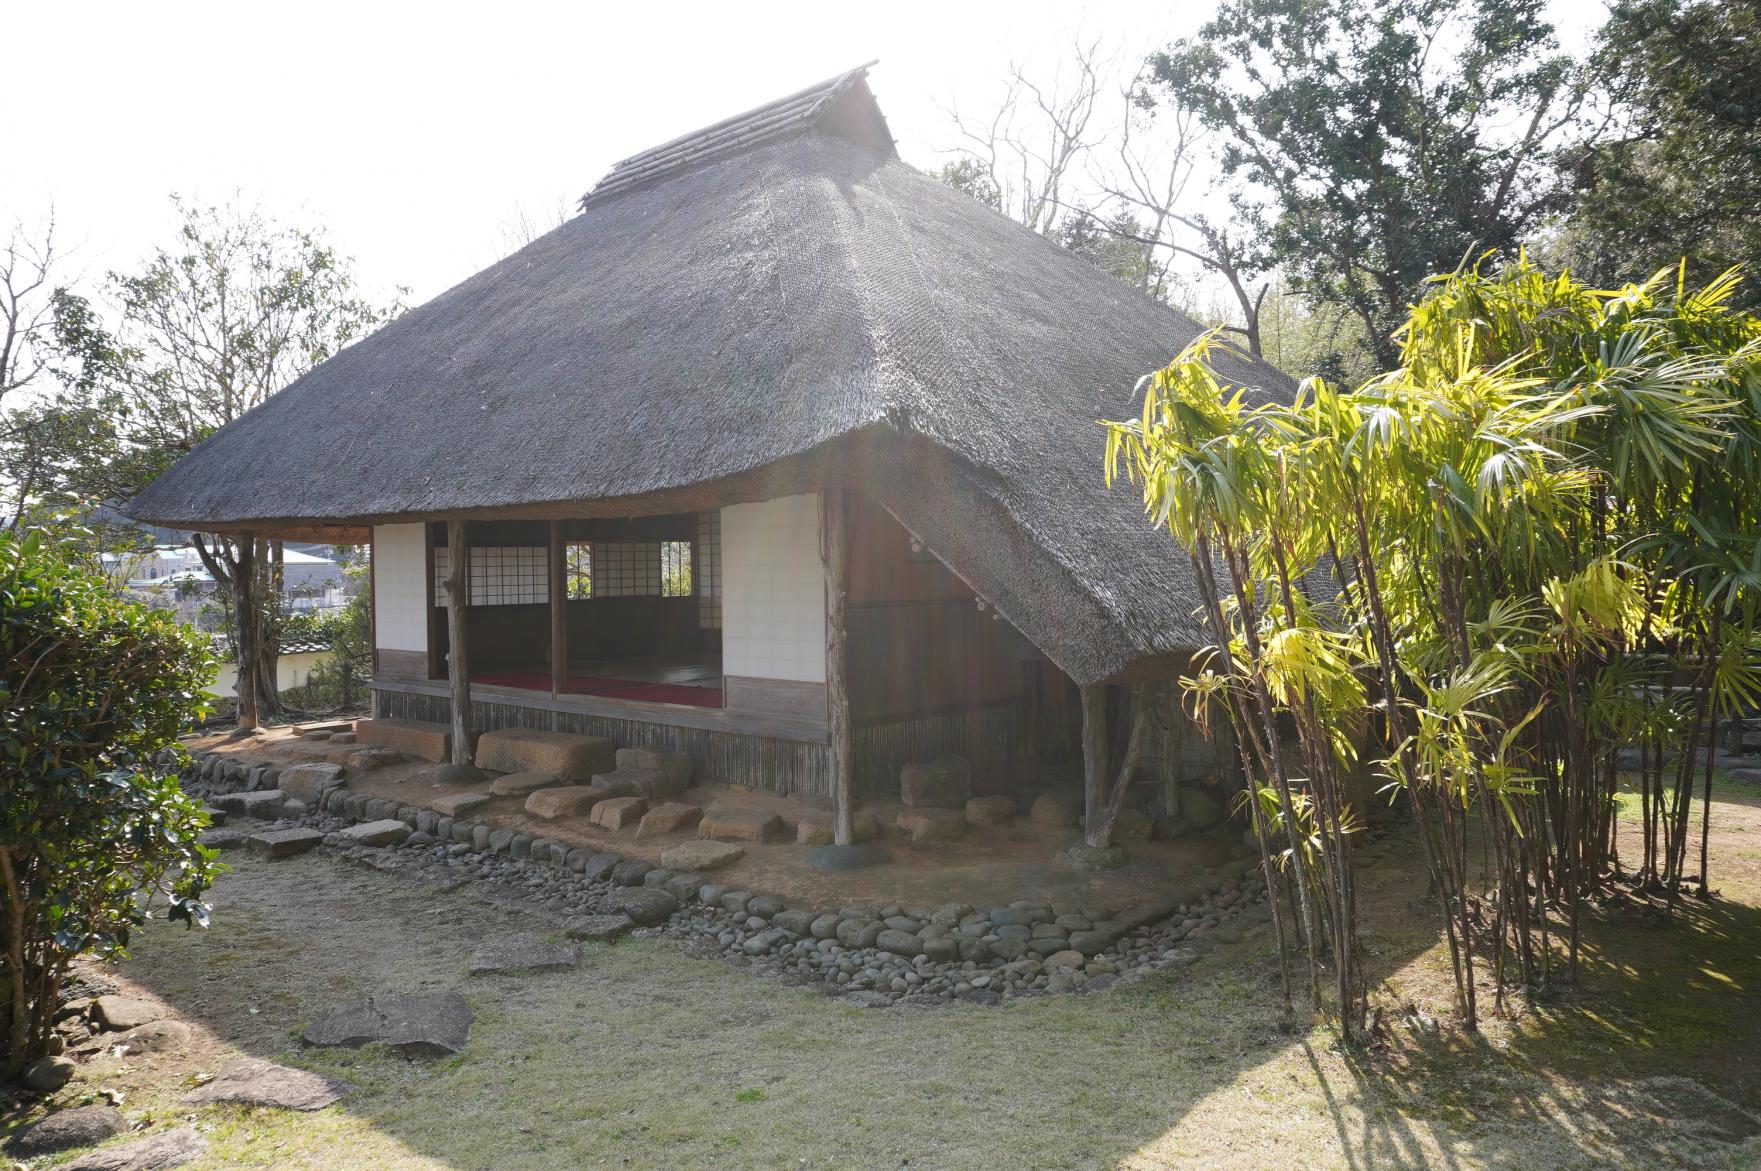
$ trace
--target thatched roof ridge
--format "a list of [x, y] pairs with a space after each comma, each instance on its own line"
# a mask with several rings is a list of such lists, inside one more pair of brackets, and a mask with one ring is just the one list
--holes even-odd
[[[359, 523], [444, 515], [587, 515], [698, 508], [854, 475], [1074, 678], [1089, 683], [1198, 643], [1191, 578], [1183, 555], [1146, 528], [1136, 492], [1102, 485], [1103, 418], [1135, 415], [1134, 383], [1198, 335], [1200, 325], [902, 162], [866, 128], [880, 117], [858, 76], [817, 117], [779, 136], [589, 198], [580, 216], [340, 353], [196, 449], [129, 506], [132, 517], [189, 528]], [[1271, 367], [1227, 358], [1225, 375], [1287, 395], [1292, 385]], [[852, 461], [853, 447], [893, 453], [886, 459]]]
[[[872, 61], [835, 77], [643, 151], [615, 163], [595, 187], [578, 201], [582, 208], [646, 182], [790, 135], [799, 133], [820, 123], [843, 97], [858, 87], [869, 106], [873, 106], [872, 95], [867, 94], [865, 78]], [[872, 145], [891, 152], [892, 144], [883, 119], [878, 120], [882, 133]]]

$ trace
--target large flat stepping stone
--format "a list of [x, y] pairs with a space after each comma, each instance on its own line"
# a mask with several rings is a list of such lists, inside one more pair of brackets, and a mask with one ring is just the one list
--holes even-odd
[[694, 829], [702, 816], [702, 807], [675, 802], [668, 802], [649, 809], [643, 816], [635, 833], [638, 838], [661, 835]]
[[536, 816], [549, 820], [565, 817], [577, 817], [587, 815], [598, 802], [605, 798], [603, 792], [583, 785], [564, 785], [538, 789], [528, 795], [525, 805], [526, 811]]
[[523, 771], [512, 773], [496, 778], [489, 788], [490, 795], [501, 797], [519, 797], [524, 798], [541, 789], [558, 785], [559, 779], [556, 775], [548, 772]]
[[[828, 845], [835, 841], [835, 821], [833, 813], [821, 811], [810, 811], [801, 816], [796, 827], [796, 839], [799, 844], [818, 846]], [[859, 842], [872, 840], [880, 836], [882, 828], [879, 818], [871, 811], [857, 810], [853, 817], [855, 840]]]
[[330, 789], [344, 786], [343, 766], [331, 763], [306, 763], [282, 769], [278, 783], [281, 790], [286, 796], [303, 802], [310, 806], [316, 806]]
[[962, 809], [971, 795], [971, 764], [962, 757], [948, 754], [929, 762], [907, 764], [900, 772], [900, 799], [908, 808]]
[[492, 798], [490, 793], [468, 792], [446, 794], [432, 799], [428, 803], [428, 807], [443, 816], [456, 817], [462, 816], [488, 803]]
[[683, 753], [647, 748], [623, 748], [616, 751], [616, 767], [618, 771], [629, 771], [653, 774], [642, 794], [651, 798], [666, 798], [681, 796], [688, 787], [692, 770], [691, 758]]
[[783, 822], [777, 813], [760, 807], [717, 804], [707, 810], [699, 823], [699, 837], [745, 842], [763, 843], [781, 831]]
[[471, 957], [469, 975], [480, 975], [513, 972], [558, 970], [576, 967], [579, 962], [579, 951], [571, 945], [550, 942], [533, 933], [519, 933], [489, 941], [478, 947]]
[[708, 871], [729, 865], [743, 856], [744, 848], [739, 845], [720, 841], [700, 839], [671, 847], [660, 854], [661, 867], [681, 873], [700, 871]]
[[193, 1162], [207, 1151], [207, 1141], [194, 1128], [181, 1128], [95, 1151], [63, 1165], [61, 1171], [165, 1171]]
[[929, 807], [907, 809], [899, 814], [896, 824], [909, 833], [912, 842], [922, 844], [953, 841], [961, 837], [966, 830], [966, 820], [963, 810]]
[[361, 744], [385, 747], [407, 755], [435, 762], [444, 762], [451, 759], [451, 741], [450, 726], [445, 724], [394, 718], [380, 719], [364, 719], [356, 722], [357, 741]]
[[91, 1011], [92, 1018], [100, 1029], [108, 1031], [124, 1031], [134, 1029], [162, 1019], [167, 1015], [166, 1009], [156, 1002], [116, 995], [102, 995], [94, 1000]]
[[450, 991], [431, 994], [381, 993], [358, 1002], [340, 1006], [304, 1030], [303, 1040], [312, 1046], [357, 1048], [370, 1043], [381, 1043], [405, 1053], [423, 1056], [442, 1056], [464, 1051], [475, 1014], [460, 993]]
[[323, 841], [324, 834], [316, 830], [307, 828], [292, 828], [283, 830], [267, 830], [252, 835], [248, 841], [252, 851], [264, 855], [271, 860], [279, 860], [300, 855], [313, 849]]
[[1043, 794], [1036, 799], [1029, 810], [1029, 818], [1034, 823], [1048, 826], [1065, 828], [1076, 826], [1082, 816], [1084, 800], [1082, 793], [1070, 791], [1054, 791]]
[[354, 843], [372, 846], [383, 846], [399, 844], [413, 832], [409, 826], [398, 820], [389, 818], [365, 822], [347, 827], [340, 831], [340, 837]]
[[232, 814], [263, 819], [272, 819], [279, 816], [287, 795], [278, 789], [221, 794], [210, 797], [211, 804]]
[[214, 1080], [182, 1096], [182, 1102], [189, 1105], [221, 1103], [274, 1107], [310, 1112], [329, 1106], [353, 1089], [347, 1082], [309, 1071], [292, 1068], [257, 1058], [244, 1058], [222, 1069]]
[[629, 916], [622, 914], [594, 914], [573, 917], [563, 924], [564, 934], [572, 939], [603, 942], [611, 942], [637, 925]]
[[625, 915], [641, 926], [652, 926], [663, 922], [679, 909], [677, 898], [658, 887], [628, 887], [611, 892], [600, 901], [599, 909], [602, 914]]
[[107, 1104], [96, 1104], [58, 1111], [14, 1135], [7, 1145], [8, 1152], [15, 1157], [30, 1158], [95, 1144], [129, 1129], [129, 1122], [119, 1109]]
[[611, 771], [615, 766], [615, 744], [608, 738], [523, 728], [507, 728], [484, 733], [479, 739], [475, 756], [477, 767], [505, 773], [534, 772], [549, 773], [559, 781], [585, 783], [596, 774]]
[[593, 805], [590, 815], [591, 822], [612, 831], [622, 831], [636, 825], [647, 811], [648, 803], [644, 798], [636, 796], [606, 798]]
[[972, 798], [966, 802], [964, 815], [967, 822], [974, 827], [991, 826], [1006, 822], [1017, 816], [1018, 808], [1013, 798], [999, 794]]
[[244, 847], [248, 839], [248, 835], [240, 830], [225, 828], [215, 828], [204, 831], [199, 838], [201, 844], [212, 849], [222, 851]]

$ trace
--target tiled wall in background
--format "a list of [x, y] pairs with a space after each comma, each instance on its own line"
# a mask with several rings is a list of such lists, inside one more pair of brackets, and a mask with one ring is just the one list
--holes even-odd
[[825, 589], [816, 495], [801, 495], [725, 508], [721, 514], [722, 557], [723, 667], [725, 675], [824, 683], [825, 651]]
[[418, 523], [378, 526], [374, 528], [372, 552], [376, 642], [381, 648], [423, 652], [427, 650], [427, 613], [425, 552], [426, 542], [425, 525]]

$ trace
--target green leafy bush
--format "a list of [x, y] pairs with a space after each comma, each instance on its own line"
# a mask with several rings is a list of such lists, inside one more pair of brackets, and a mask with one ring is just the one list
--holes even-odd
[[203, 690], [212, 665], [198, 637], [171, 617], [119, 596], [106, 581], [42, 534], [0, 533], [0, 1039], [0, 1076], [12, 1076], [44, 1050], [68, 964], [78, 955], [115, 956], [125, 949], [131, 932], [162, 904], [169, 918], [205, 926], [207, 908], [198, 900], [216, 872], [213, 852], [198, 842], [207, 818], [153, 760], [208, 706]]

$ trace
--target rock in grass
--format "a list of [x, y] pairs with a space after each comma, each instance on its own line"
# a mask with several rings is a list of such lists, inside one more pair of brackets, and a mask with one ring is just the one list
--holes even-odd
[[600, 902], [601, 913], [626, 915], [639, 925], [650, 926], [663, 922], [678, 909], [678, 900], [663, 889], [651, 887], [630, 887], [611, 892]]
[[621, 914], [597, 914], [572, 917], [563, 924], [564, 934], [573, 939], [606, 942], [613, 940], [635, 927], [635, 923], [629, 916]]
[[181, 1100], [188, 1105], [223, 1103], [283, 1108], [308, 1112], [324, 1108], [337, 1101], [353, 1088], [346, 1082], [309, 1071], [292, 1068], [257, 1058], [244, 1058], [221, 1070], [214, 1080], [184, 1095]]
[[128, 1054], [147, 1053], [173, 1053], [182, 1051], [188, 1045], [192, 1035], [191, 1026], [180, 1021], [170, 1020], [159, 1020], [142, 1025], [128, 1032], [120, 1042]]
[[533, 933], [518, 933], [486, 942], [478, 947], [471, 957], [469, 972], [472, 976], [512, 972], [558, 970], [575, 967], [579, 962], [579, 951], [571, 945], [550, 942]]
[[90, 1153], [64, 1165], [61, 1171], [166, 1171], [190, 1163], [204, 1154], [207, 1148], [206, 1140], [194, 1129], [185, 1128], [164, 1132]]
[[113, 995], [104, 995], [96, 998], [93, 1003], [92, 1014], [95, 1022], [102, 1030], [117, 1031], [129, 1030], [163, 1019], [167, 1013], [163, 1007], [152, 1001]]
[[55, 1091], [67, 1084], [77, 1070], [76, 1062], [64, 1056], [43, 1056], [24, 1067], [20, 1080], [29, 1089], [46, 1093]]
[[340, 1006], [305, 1029], [303, 1040], [313, 1046], [358, 1048], [369, 1043], [381, 1043], [405, 1053], [422, 1056], [443, 1056], [464, 1050], [474, 1018], [473, 1010], [460, 994], [451, 991], [431, 994], [381, 993], [361, 1001]]
[[14, 1135], [6, 1147], [13, 1156], [31, 1158], [95, 1144], [128, 1129], [128, 1121], [120, 1111], [110, 1104], [97, 1104], [59, 1111]]

